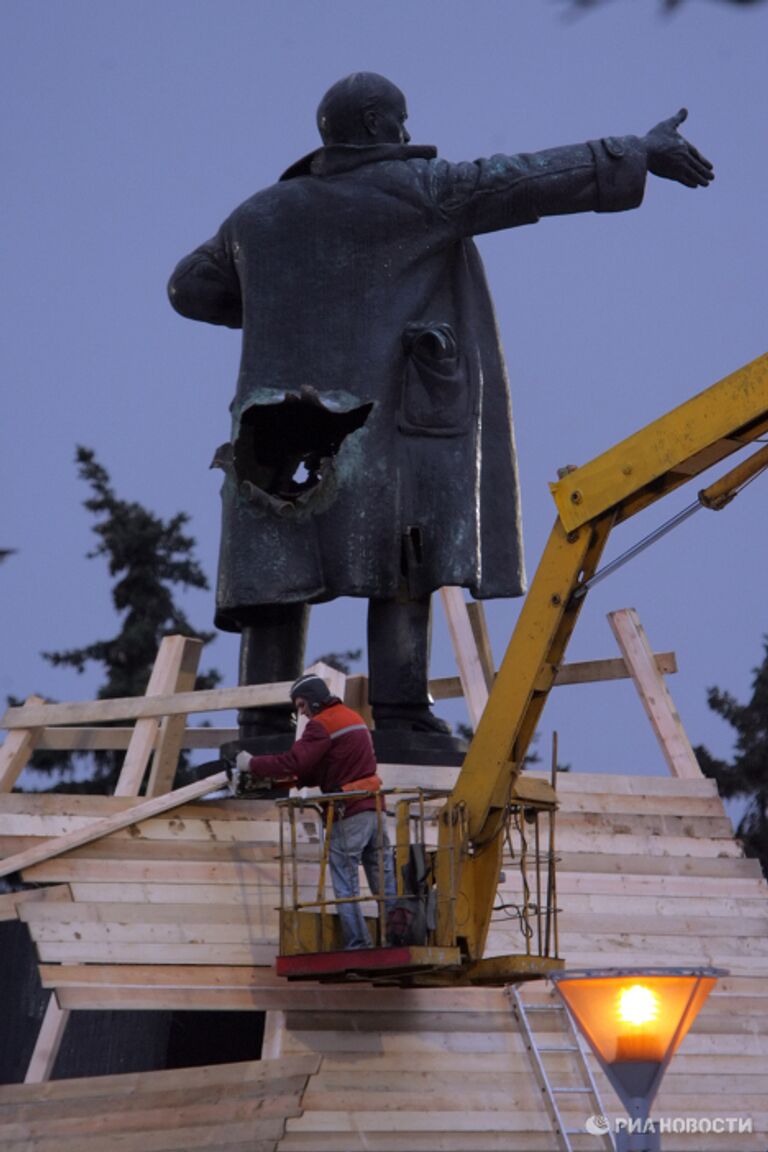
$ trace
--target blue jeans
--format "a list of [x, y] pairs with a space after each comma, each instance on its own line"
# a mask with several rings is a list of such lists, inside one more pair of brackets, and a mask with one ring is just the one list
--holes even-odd
[[[371, 893], [376, 897], [379, 893], [379, 829], [376, 811], [363, 811], [345, 819], [335, 819], [331, 831], [329, 851], [329, 866], [335, 897], [341, 899], [360, 895], [359, 868], [362, 863]], [[371, 948], [372, 944], [360, 903], [337, 904], [345, 949]], [[385, 825], [382, 834], [384, 862], [384, 895], [388, 903], [397, 896], [392, 855]]]

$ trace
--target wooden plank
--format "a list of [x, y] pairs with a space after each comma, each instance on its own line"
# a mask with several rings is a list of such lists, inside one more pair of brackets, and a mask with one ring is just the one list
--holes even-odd
[[[126, 811], [135, 805], [135, 798], [82, 794], [38, 793], [14, 793], [0, 796], [0, 817], [8, 814], [44, 816], [55, 818], [73, 816], [95, 819]], [[228, 796], [213, 799], [193, 801], [175, 810], [174, 819], [192, 819], [205, 820], [213, 818], [235, 821], [248, 821], [254, 819], [275, 819], [279, 810], [272, 800], [250, 799], [245, 801]]]
[[701, 771], [679, 715], [663, 677], [658, 672], [646, 634], [634, 609], [622, 609], [608, 614], [608, 619], [624, 658], [632, 674], [633, 681], [660, 745], [663, 754], [672, 775], [692, 779], [701, 778]]
[[[552, 1152], [554, 1146], [552, 1132], [539, 1132], [455, 1133], [443, 1132], [433, 1137], [429, 1133], [397, 1132], [366, 1132], [340, 1133], [288, 1133], [279, 1143], [280, 1152], [537, 1152]], [[723, 1137], [715, 1134], [702, 1134], [691, 1136], [665, 1136], [667, 1152], [723, 1152]], [[755, 1152], [755, 1136], [744, 1134], [728, 1135], [728, 1152]], [[592, 1149], [596, 1143], [594, 1137], [582, 1137], [587, 1143], [573, 1145], [575, 1149]]]
[[187, 1149], [197, 1149], [220, 1152], [230, 1152], [233, 1148], [251, 1152], [274, 1152], [276, 1142], [282, 1134], [285, 1120], [280, 1117], [271, 1117], [260, 1121], [249, 1120], [230, 1123], [221, 1118], [214, 1126], [188, 1127], [181, 1123], [176, 1129], [159, 1131], [142, 1130], [109, 1135], [98, 1134], [94, 1135], [79, 1134], [64, 1138], [52, 1137], [50, 1143], [41, 1144], [24, 1139], [5, 1143], [4, 1152], [57, 1152], [106, 1152], [118, 1148], [122, 1152], [175, 1152]]
[[733, 856], [709, 858], [705, 857], [642, 855], [590, 852], [562, 852], [558, 868], [558, 890], [560, 886], [560, 874], [570, 871], [598, 873], [622, 873], [654, 876], [661, 885], [668, 876], [687, 876], [705, 878], [761, 878], [760, 863], [752, 859], [741, 859]]
[[[139, 1092], [128, 1092], [121, 1088], [106, 1099], [69, 1094], [54, 1101], [32, 1100], [0, 1105], [0, 1123], [38, 1122], [47, 1123], [58, 1119], [83, 1123], [91, 1116], [109, 1112], [112, 1124], [119, 1129], [122, 1119], [130, 1120], [137, 1113], [148, 1117], [154, 1113], [152, 1126], [163, 1127], [165, 1118], [161, 1113], [173, 1109], [187, 1117], [189, 1108], [196, 1109], [199, 1121], [206, 1122], [206, 1115], [200, 1109], [221, 1109], [225, 1101], [273, 1115], [289, 1104], [294, 1108], [307, 1080], [307, 1076], [292, 1076], [259, 1081], [220, 1083], [199, 1083], [192, 1087], [163, 1088], [155, 1091], [150, 1083]], [[155, 1124], [156, 1116], [160, 1123]]]
[[462, 589], [455, 587], [444, 587], [439, 591], [447, 622], [471, 725], [474, 729], [479, 722], [488, 700], [488, 691], [482, 662], [470, 621]]
[[495, 666], [485, 614], [484, 605], [481, 601], [467, 601], [466, 609], [476, 646], [486, 686], [490, 693], [495, 677]]
[[59, 1006], [55, 995], [51, 994], [25, 1077], [25, 1084], [38, 1084], [49, 1080], [64, 1036], [69, 1016], [68, 1010]]
[[0, 727], [11, 729], [41, 727], [59, 724], [90, 724], [148, 717], [239, 709], [286, 702], [292, 681], [175, 694], [170, 696], [117, 698], [106, 700], [52, 704], [42, 703], [7, 709], [0, 722]]
[[[69, 1011], [204, 1011], [263, 1012], [270, 1013], [291, 1007], [291, 993], [296, 990], [285, 988], [269, 988], [249, 990], [244, 988], [188, 988], [77, 986], [60, 988], [53, 982], [50, 987], [55, 988], [60, 1004]], [[299, 1002], [304, 998], [300, 993]]]
[[[164, 716], [160, 724], [159, 735], [154, 749], [151, 768], [146, 790], [148, 797], [168, 792], [172, 789], [183, 745], [184, 734], [186, 729], [186, 719], [183, 715]], [[184, 636], [178, 669], [173, 683], [169, 682], [166, 690], [184, 693], [194, 690], [203, 643], [203, 641]], [[157, 694], [162, 694], [162, 685]]]
[[236, 1091], [242, 1086], [253, 1084], [263, 1084], [299, 1076], [309, 1076], [319, 1068], [321, 1060], [316, 1054], [292, 1054], [277, 1060], [244, 1061], [147, 1072], [122, 1073], [54, 1081], [38, 1087], [29, 1087], [19, 1084], [0, 1085], [0, 1105], [29, 1101], [42, 1103], [65, 1099], [95, 1099], [103, 1097], [126, 1098], [132, 1103], [145, 1092], [152, 1093], [217, 1085]]
[[368, 696], [369, 692], [369, 683], [367, 675], [358, 674], [346, 677], [344, 701], [347, 705], [359, 713], [369, 728], [374, 728], [373, 716]]
[[569, 834], [599, 834], [605, 837], [616, 835], [649, 835], [663, 837], [671, 837], [733, 842], [734, 836], [732, 824], [723, 811], [714, 816], [692, 816], [654, 812], [650, 813], [636, 813], [570, 812], [561, 810], [557, 820], [558, 842]]
[[[102, 904], [139, 903], [145, 906], [161, 907], [169, 904], [210, 906], [214, 903], [220, 907], [259, 905], [274, 895], [276, 902], [279, 891], [279, 875], [277, 867], [270, 876], [270, 882], [239, 884], [168, 884], [124, 882], [98, 883], [87, 883], [73, 882], [69, 887], [76, 902]], [[724, 914], [737, 908], [742, 912], [741, 905], [715, 902]], [[316, 891], [316, 884], [307, 884], [307, 900], [311, 891]], [[743, 914], [754, 915], [748, 908]], [[689, 912], [695, 912], [697, 908], [691, 907]], [[627, 903], [623, 900], [624, 909]]]
[[261, 1055], [261, 1059], [278, 1059], [282, 1056], [283, 1039], [286, 1027], [286, 1013], [282, 1010], [266, 1011]]
[[[581, 794], [592, 793], [597, 794], [651, 796], [683, 798], [691, 796], [718, 797], [716, 783], [699, 774], [698, 778], [683, 778], [664, 775], [627, 775], [578, 772], [558, 773], [557, 782], [558, 793], [562, 796], [575, 792]], [[549, 773], [534, 770], [532, 774], [549, 780]]]
[[648, 916], [671, 920], [693, 916], [707, 917], [714, 921], [720, 918], [733, 918], [762, 921], [768, 914], [768, 902], [763, 898], [752, 899], [708, 896], [668, 897], [652, 895], [635, 895], [629, 906], [626, 895], [586, 894], [566, 894], [558, 891], [558, 901], [564, 914], [580, 916], [591, 913], [621, 917], [629, 915]]
[[[423, 1108], [411, 1111], [402, 1110], [398, 1115], [397, 1128], [399, 1132], [420, 1132], [432, 1134], [433, 1140], [437, 1132], [495, 1132], [499, 1131], [538, 1132], [549, 1130], [549, 1119], [544, 1111], [499, 1110], [495, 1111], [471, 1111], [463, 1107], [462, 1101], [458, 1097], [455, 1110], [445, 1114], [434, 1114]], [[392, 1116], [387, 1110], [364, 1109], [315, 1112], [288, 1121], [286, 1132], [330, 1132], [337, 1133], [361, 1131], [390, 1132], [392, 1127]]]
[[37, 945], [38, 956], [42, 962], [112, 963], [209, 964], [218, 962], [224, 965], [273, 965], [277, 949], [277, 934], [273, 942], [196, 944], [190, 943], [157, 943], [144, 940], [136, 943], [121, 941], [116, 942], [78, 941], [59, 943], [41, 943]]
[[[122, 903], [111, 904], [70, 902], [64, 905], [57, 903], [35, 903], [23, 905], [19, 910], [19, 918], [40, 932], [47, 926], [58, 930], [62, 926], [75, 926], [81, 931], [88, 925], [104, 928], [125, 928], [129, 926], [172, 925], [177, 923], [184, 929], [206, 927], [213, 932], [215, 926], [254, 926], [258, 917], [276, 910], [276, 901], [269, 895], [260, 908], [253, 904], [246, 906], [207, 904], [201, 901], [198, 905]], [[755, 935], [754, 931], [743, 934]]]
[[45, 845], [18, 854], [0, 861], [0, 877], [24, 869], [43, 861], [47, 861], [80, 845], [88, 843], [112, 832], [184, 804], [207, 793], [226, 786], [226, 773], [221, 772], [162, 796], [145, 800], [122, 812], [93, 823], [87, 827], [54, 839]]
[[689, 818], [707, 817], [728, 820], [722, 801], [719, 797], [685, 797], [662, 802], [655, 796], [631, 796], [624, 794], [586, 794], [566, 793], [558, 789], [561, 818], [566, 819], [574, 815], [583, 814], [638, 816], [658, 815], [663, 812], [674, 817]]
[[[27, 763], [37, 743], [39, 733], [34, 730], [37, 725], [20, 725], [18, 730], [7, 735], [0, 749], [0, 793], [10, 792]], [[31, 695], [25, 701], [24, 708], [34, 708], [45, 703], [38, 695]]]
[[[138, 796], [160, 729], [158, 718], [145, 717], [137, 720], [114, 792], [116, 796]], [[164, 637], [161, 642], [145, 693], [145, 697], [169, 696], [176, 691], [185, 650], [185, 637], [177, 635]], [[201, 641], [196, 641], [198, 658]]]
[[224, 1105], [221, 1100], [199, 1103], [187, 1103], [182, 1108], [176, 1107], [151, 1106], [152, 1097], [142, 1100], [142, 1108], [91, 1110], [84, 1115], [65, 1116], [40, 1114], [42, 1110], [38, 1108], [36, 1117], [25, 1118], [21, 1123], [0, 1119], [0, 1145], [6, 1147], [8, 1142], [24, 1139], [35, 1140], [55, 1137], [64, 1139], [80, 1134], [85, 1138], [110, 1133], [118, 1142], [126, 1134], [139, 1131], [158, 1133], [182, 1125], [217, 1126], [225, 1119], [228, 1123], [249, 1120], [254, 1122], [254, 1134], [258, 1133], [262, 1119], [300, 1115], [298, 1093], [268, 1097], [231, 1097]]
[[[207, 817], [202, 814], [196, 818], [170, 817], [145, 820], [127, 829], [117, 829], [110, 834], [113, 840], [182, 841], [212, 841], [220, 844], [240, 842], [277, 844], [279, 832], [275, 811], [262, 815], [254, 810], [252, 819], [247, 819], [248, 808], [240, 819]], [[15, 837], [44, 839], [62, 836], [92, 827], [99, 819], [85, 816], [45, 816], [3, 813], [0, 808], [0, 836], [12, 842]], [[299, 843], [315, 843], [319, 838], [321, 819], [317, 813], [307, 809], [305, 818], [296, 824]]]
[[659, 947], [663, 948], [665, 937], [687, 934], [700, 937], [721, 937], [726, 940], [747, 937], [768, 938], [768, 903], [762, 917], [674, 916], [643, 916], [633, 907], [621, 913], [595, 914], [561, 911], [558, 920], [560, 933], [564, 936], [578, 934], [601, 934], [613, 939], [617, 933], [639, 933], [649, 936], [660, 936]]
[[[134, 727], [47, 727], [39, 730], [38, 748], [54, 750], [119, 750], [128, 748]], [[184, 728], [181, 738], [181, 747], [185, 749], [218, 749], [221, 745], [238, 739], [239, 729], [232, 727], [200, 727]]]
[[[288, 1132], [280, 1142], [279, 1152], [551, 1152], [554, 1146], [552, 1132], [510, 1132], [506, 1131], [474, 1133], [468, 1132], [431, 1134], [427, 1132], [398, 1131], [383, 1132]], [[728, 1152], [740, 1152], [749, 1145], [734, 1145]], [[709, 1152], [703, 1146], [695, 1152]]]
[[[611, 855], [617, 855], [637, 857], [682, 858], [701, 859], [705, 858], [743, 860], [743, 852], [739, 844], [733, 840], [715, 839], [698, 840], [692, 836], [636, 835], [626, 835], [622, 833], [610, 833]], [[558, 826], [558, 852], [573, 854], [583, 853], [597, 855], [606, 841], [606, 832], [582, 832], [566, 829], [561, 833]]]
[[[106, 880], [116, 882], [124, 879], [129, 882], [193, 883], [198, 882], [206, 884], [222, 882], [233, 884], [240, 882], [245, 875], [252, 883], [258, 874], [259, 864], [243, 863], [208, 863], [193, 861], [180, 863], [172, 860], [158, 860], [147, 862], [140, 859], [130, 860], [110, 859], [76, 859], [64, 856], [24, 869], [24, 878], [33, 882], [67, 882], [71, 880], [88, 881]], [[274, 849], [266, 849], [265, 853], [274, 856]], [[267, 874], [271, 878], [276, 866], [272, 866], [272, 871]]]
[[[603, 659], [565, 663], [557, 670], [553, 683], [554, 687], [628, 679], [632, 676], [623, 657]], [[460, 676], [435, 678], [429, 681], [429, 691], [435, 700], [459, 698], [464, 694]], [[675, 652], [656, 653], [654, 657], [659, 672], [663, 675], [675, 674], [678, 670]], [[472, 620], [473, 609], [482, 608], [481, 602], [469, 602], [466, 606]]]
[[[554, 686], [562, 686], [627, 679], [631, 677], [631, 671], [623, 657], [599, 660], [572, 662], [561, 665], [555, 677]], [[677, 673], [678, 669], [675, 652], [654, 653], [653, 659], [660, 675], [667, 675]]]
[[661, 898], [696, 896], [731, 897], [739, 899], [766, 899], [765, 881], [761, 875], [744, 876], [706, 877], [682, 874], [678, 875], [622, 875], [619, 870], [612, 873], [582, 872], [577, 868], [572, 872], [558, 873], [558, 899], [566, 899], [569, 894], [607, 895], [633, 899], [637, 896], [657, 896]]
[[[71, 850], [55, 860], [25, 869], [24, 876], [33, 881], [57, 879], [53, 871], [43, 871], [49, 868], [56, 869], [60, 859], [63, 866], [79, 861], [103, 861], [113, 863], [123, 861], [128, 865], [145, 864], [149, 866], [176, 861], [181, 871], [189, 864], [239, 864], [242, 882], [252, 882], [260, 875], [258, 866], [278, 859], [277, 839], [255, 843], [246, 840], [220, 844], [213, 841], [175, 841], [132, 838], [120, 839], [112, 835]], [[311, 862], [317, 858], [317, 845], [299, 845], [297, 858], [311, 868]], [[144, 878], [134, 870], [131, 874], [133, 879], [153, 878], [150, 872]], [[104, 879], [114, 879], [114, 869], [104, 873]], [[189, 876], [180, 876], [177, 881], [189, 882]], [[37, 838], [36, 843], [44, 845], [51, 842]], [[157, 878], [166, 878], [167, 872], [160, 871]], [[98, 878], [89, 873], [90, 878]]]
[[7, 893], [0, 895], [0, 921], [17, 920], [17, 910], [20, 905], [35, 902], [72, 902], [72, 895], [68, 885], [58, 885], [50, 888], [30, 889]]

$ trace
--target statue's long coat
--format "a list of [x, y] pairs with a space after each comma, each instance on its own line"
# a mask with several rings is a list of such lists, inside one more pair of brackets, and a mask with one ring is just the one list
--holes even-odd
[[517, 156], [503, 156], [455, 165], [436, 158], [435, 149], [401, 145], [335, 146], [320, 149], [234, 211], [214, 238], [179, 263], [169, 285], [172, 304], [186, 317], [243, 328], [242, 361], [233, 407], [233, 444], [238, 438], [242, 414], [253, 405], [273, 404], [309, 385], [339, 413], [371, 400], [374, 405], [364, 425], [347, 436], [316, 487], [302, 501], [280, 501], [252, 484], [239, 485], [228, 453], [218, 456], [224, 470], [222, 540], [217, 598], [217, 624], [235, 630], [248, 621], [248, 606], [301, 601], [315, 602], [339, 596], [395, 597], [405, 584], [413, 597], [447, 585], [467, 586], [475, 598], [516, 596], [524, 590], [518, 482], [509, 393], [492, 305], [473, 235], [534, 222], [546, 214], [629, 209], [641, 203], [646, 172], [644, 151], [632, 136]]

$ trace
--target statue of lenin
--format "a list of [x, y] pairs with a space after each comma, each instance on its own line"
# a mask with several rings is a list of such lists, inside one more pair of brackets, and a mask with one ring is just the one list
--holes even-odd
[[[430, 595], [442, 585], [462, 585], [477, 599], [520, 596], [524, 583], [517, 470], [508, 384], [490, 296], [473, 236], [568, 213], [622, 211], [640, 206], [647, 172], [699, 188], [713, 179], [712, 165], [678, 133], [685, 109], [642, 136], [613, 137], [532, 153], [450, 164], [431, 147], [410, 144], [405, 97], [395, 85], [375, 73], [355, 73], [333, 85], [319, 104], [318, 123], [323, 146], [294, 164], [279, 180], [235, 209], [213, 238], [181, 261], [169, 281], [170, 303], [185, 317], [242, 330], [242, 358], [232, 412], [232, 440], [217, 450], [213, 463], [223, 468], [223, 515], [216, 604], [216, 626], [241, 633], [240, 683], [292, 680], [302, 672], [309, 606], [341, 596], [367, 597], [370, 696], [376, 728], [432, 732], [446, 729], [430, 712], [428, 689]], [[263, 737], [288, 730], [288, 711], [271, 708], [240, 713], [241, 736], [256, 748]]]

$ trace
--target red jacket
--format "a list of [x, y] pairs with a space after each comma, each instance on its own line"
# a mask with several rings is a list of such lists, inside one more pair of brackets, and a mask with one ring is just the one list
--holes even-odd
[[[324, 708], [309, 720], [300, 739], [286, 753], [251, 757], [250, 770], [257, 777], [276, 778], [294, 777], [298, 787], [319, 787], [325, 793], [341, 792], [343, 786], [376, 774], [377, 766], [370, 733], [361, 716], [337, 700]], [[377, 801], [372, 797], [344, 801], [344, 818], [366, 810], [375, 810]]]

